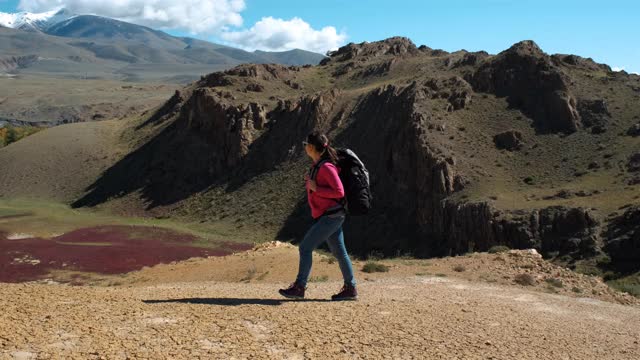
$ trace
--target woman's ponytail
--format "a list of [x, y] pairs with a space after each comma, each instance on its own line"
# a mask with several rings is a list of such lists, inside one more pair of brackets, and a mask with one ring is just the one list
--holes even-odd
[[313, 132], [308, 135], [307, 140], [309, 144], [313, 145], [317, 152], [322, 153], [321, 160], [327, 160], [337, 166], [338, 160], [338, 156], [336, 150], [332, 147], [330, 145], [328, 137], [324, 134], [319, 132]]

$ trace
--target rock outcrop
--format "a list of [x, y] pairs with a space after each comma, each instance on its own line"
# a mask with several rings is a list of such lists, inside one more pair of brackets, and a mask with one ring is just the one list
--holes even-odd
[[290, 67], [274, 64], [243, 64], [224, 72], [224, 74], [242, 77], [255, 78], [268, 81], [275, 80], [283, 80], [289, 78], [294, 72], [300, 71], [300, 67]]
[[484, 51], [478, 52], [464, 52], [463, 56], [459, 58], [454, 58], [448, 59], [446, 65], [454, 68], [458, 68], [466, 66], [476, 66], [489, 57], [488, 53]]
[[611, 117], [606, 101], [601, 99], [594, 99], [590, 100], [586, 99], [582, 99], [578, 101], [578, 112], [580, 113], [582, 124], [587, 128], [591, 128], [592, 133], [596, 134], [605, 132]]
[[513, 130], [509, 130], [495, 135], [493, 139], [495, 144], [498, 149], [505, 149], [509, 151], [515, 151], [521, 149], [524, 144], [522, 134], [518, 131]]
[[556, 54], [551, 57], [555, 65], [568, 65], [576, 67], [584, 70], [591, 71], [611, 71], [611, 68], [607, 65], [596, 63], [593, 59], [589, 58], [585, 58], [575, 55]]
[[326, 65], [330, 63], [340, 62], [344, 62], [352, 60], [364, 61], [386, 55], [399, 56], [411, 56], [419, 54], [419, 50], [412, 41], [404, 37], [393, 37], [385, 40], [371, 43], [365, 42], [358, 44], [350, 43], [329, 54], [329, 57], [321, 61], [320, 65]]
[[568, 87], [569, 79], [533, 41], [523, 41], [494, 57], [489, 59], [470, 77], [470, 81], [476, 91], [492, 93], [500, 97], [506, 97], [511, 106], [518, 108], [533, 119], [535, 128], [541, 133], [558, 132], [571, 133], [577, 131], [580, 125], [580, 117], [576, 108], [577, 104]]
[[612, 259], [612, 263], [626, 271], [634, 271], [640, 269], [640, 206], [636, 205], [627, 209], [623, 214], [613, 219], [608, 226], [605, 236], [605, 245], [604, 249]]
[[441, 239], [439, 243], [431, 244], [431, 248], [438, 249], [437, 255], [458, 255], [473, 251], [485, 251], [495, 245], [505, 245], [509, 247], [519, 249], [536, 248], [546, 255], [565, 254], [572, 254], [577, 257], [592, 255], [597, 252], [597, 234], [599, 222], [588, 209], [557, 206], [531, 211], [500, 212], [494, 209], [487, 202], [459, 204], [448, 200], [442, 209], [442, 213], [434, 224], [434, 229]]
[[423, 90], [427, 98], [435, 99], [440, 98], [448, 100], [449, 104], [446, 110], [450, 112], [453, 111], [463, 109], [471, 103], [473, 91], [471, 85], [460, 77], [456, 76], [446, 79], [429, 79], [424, 84]]

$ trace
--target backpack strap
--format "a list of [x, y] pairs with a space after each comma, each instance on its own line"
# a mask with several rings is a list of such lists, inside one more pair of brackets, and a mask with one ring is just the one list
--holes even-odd
[[[309, 171], [309, 173], [310, 179], [315, 180], [319, 171], [320, 167], [325, 163], [330, 161], [327, 159], [320, 159]], [[333, 210], [341, 210], [345, 208], [346, 204], [346, 197], [343, 197], [339, 199], [334, 199], [340, 206], [341, 207], [334, 209], [330, 209]]]
[[310, 179], [315, 180], [319, 171], [320, 168], [324, 163], [330, 161], [326, 159], [321, 159], [310, 169], [309, 173]]

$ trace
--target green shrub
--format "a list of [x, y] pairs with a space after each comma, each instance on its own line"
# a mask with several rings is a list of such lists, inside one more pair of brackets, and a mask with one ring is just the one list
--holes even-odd
[[636, 297], [640, 297], [640, 272], [635, 274], [625, 277], [610, 281], [606, 282], [609, 286], [619, 291], [626, 292]]
[[371, 261], [369, 261], [363, 266], [362, 271], [368, 273], [383, 272], [387, 272], [389, 271], [389, 267], [383, 264], [378, 263]]
[[554, 287], [561, 288], [564, 286], [561, 280], [556, 278], [548, 278], [544, 280], [546, 282]]
[[313, 283], [322, 282], [327, 282], [329, 279], [328, 275], [320, 275], [322, 276], [314, 277], [310, 277], [308, 281], [309, 282]]
[[505, 252], [510, 250], [510, 248], [506, 246], [502, 245], [496, 245], [498, 246], [494, 246], [489, 249], [488, 252], [492, 254]]

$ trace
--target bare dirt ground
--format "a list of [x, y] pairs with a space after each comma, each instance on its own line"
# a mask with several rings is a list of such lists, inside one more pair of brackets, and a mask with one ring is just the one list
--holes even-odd
[[[467, 257], [433, 260], [403, 260], [381, 261], [391, 267], [388, 273], [366, 274], [358, 270], [360, 301], [336, 304], [327, 300], [341, 285], [336, 263], [323, 254], [317, 254], [306, 301], [290, 301], [279, 297], [276, 291], [296, 275], [296, 249], [290, 245], [266, 244], [258, 249], [221, 258], [197, 259], [145, 269], [121, 278], [122, 286], [93, 286], [75, 287], [56, 284], [1, 284], [0, 292], [0, 359], [65, 358], [91, 359], [260, 358], [293, 359], [317, 358], [360, 359], [368, 358], [519, 359], [636, 359], [640, 357], [640, 308], [634, 298], [606, 292], [600, 280], [565, 272], [530, 253], [478, 254]], [[527, 272], [542, 284], [544, 277], [553, 276], [565, 284], [582, 284], [582, 292], [552, 293], [537, 284], [530, 287], [513, 285], [512, 274]], [[473, 280], [477, 275], [486, 278], [490, 274], [496, 275], [496, 280]], [[363, 262], [355, 262], [356, 269], [361, 269]]]

